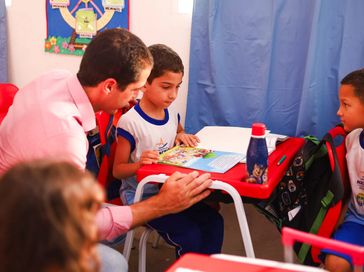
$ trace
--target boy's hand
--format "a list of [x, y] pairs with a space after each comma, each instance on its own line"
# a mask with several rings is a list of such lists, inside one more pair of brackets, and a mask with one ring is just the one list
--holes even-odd
[[187, 134], [183, 132], [181, 132], [177, 134], [175, 142], [176, 145], [180, 145], [183, 144], [187, 146], [194, 147], [200, 142], [199, 138], [196, 136], [191, 134]]
[[147, 150], [142, 152], [139, 162], [140, 166], [144, 165], [145, 164], [150, 164], [157, 163], [159, 158], [159, 154], [158, 151], [154, 150]]

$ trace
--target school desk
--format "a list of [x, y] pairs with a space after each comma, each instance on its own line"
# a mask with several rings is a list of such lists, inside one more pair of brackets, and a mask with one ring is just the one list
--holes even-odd
[[249, 258], [237, 256], [222, 254], [211, 255], [211, 256], [192, 253], [187, 253], [177, 260], [166, 272], [219, 272], [223, 271], [236, 272], [297, 272], [322, 272], [326, 270], [300, 265], [267, 260]]
[[[242, 163], [236, 165], [228, 171], [222, 174], [216, 173], [211, 173], [212, 184], [211, 189], [221, 190], [231, 196], [233, 200], [244, 245], [246, 255], [253, 258], [255, 257], [249, 229], [241, 196], [258, 199], [268, 199], [284, 175], [288, 167], [291, 163], [295, 155], [302, 146], [304, 142], [304, 138], [289, 138], [278, 145], [274, 151], [269, 155], [268, 172], [268, 182], [265, 184], [253, 184], [245, 182], [247, 176], [246, 165]], [[184, 173], [188, 173], [192, 171], [191, 169], [161, 164], [154, 164], [150, 165], [145, 165], [137, 171], [137, 179], [139, 183], [137, 188], [134, 202], [140, 201], [145, 183], [151, 182], [164, 183], [169, 176], [176, 171]], [[124, 256], [128, 259], [130, 255], [131, 246], [134, 234], [134, 231], [129, 231], [124, 246]], [[286, 157], [283, 161], [281, 160], [284, 155]], [[203, 171], [198, 172], [203, 173]]]

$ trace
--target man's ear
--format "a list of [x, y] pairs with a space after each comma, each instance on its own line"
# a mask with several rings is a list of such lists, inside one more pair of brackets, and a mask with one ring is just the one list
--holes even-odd
[[113, 89], [117, 87], [117, 83], [115, 79], [111, 78], [107, 78], [109, 79], [104, 80], [103, 84], [102, 89], [105, 94], [109, 94]]

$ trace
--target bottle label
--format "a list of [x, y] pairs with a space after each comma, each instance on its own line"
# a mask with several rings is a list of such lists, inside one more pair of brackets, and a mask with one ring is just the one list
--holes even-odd
[[266, 164], [261, 164], [255, 163], [253, 166], [251, 171], [248, 170], [249, 175], [246, 181], [250, 183], [254, 183], [263, 184], [267, 183], [268, 177], [268, 168]]

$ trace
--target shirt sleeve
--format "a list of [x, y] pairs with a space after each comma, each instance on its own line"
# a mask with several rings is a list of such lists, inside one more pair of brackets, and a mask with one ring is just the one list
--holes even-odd
[[121, 116], [118, 122], [117, 127], [116, 134], [117, 138], [120, 136], [127, 140], [130, 143], [131, 151], [130, 150], [131, 154], [134, 150], [136, 146], [136, 141], [133, 135], [135, 135], [134, 126], [132, 121], [129, 117], [131, 116], [126, 115], [122, 115], [124, 116]]
[[99, 230], [99, 236], [101, 240], [106, 240], [110, 241], [119, 236], [127, 232], [130, 228], [132, 221], [132, 214], [130, 206], [108, 206], [100, 209], [97, 215], [96, 220]]

